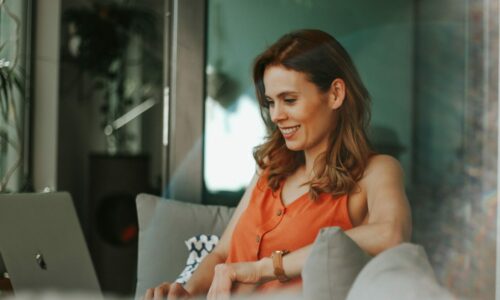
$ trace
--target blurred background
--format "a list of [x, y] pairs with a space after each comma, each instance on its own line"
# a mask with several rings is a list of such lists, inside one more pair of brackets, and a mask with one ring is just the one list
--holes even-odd
[[424, 246], [440, 282], [461, 299], [493, 299], [495, 295], [497, 246], [498, 70], [498, 0], [351, 0], [189, 0], [5, 0], [0, 2], [0, 81], [13, 83], [2, 87], [0, 130], [0, 192], [55, 190], [65, 190], [71, 192], [103, 288], [107, 291], [127, 295], [132, 293], [135, 282], [137, 227], [134, 198], [141, 191], [190, 202], [236, 206], [255, 170], [251, 149], [263, 141], [265, 134], [251, 80], [251, 67], [254, 57], [285, 33], [299, 28], [318, 28], [335, 36], [351, 55], [372, 97], [371, 141], [378, 151], [395, 156], [404, 167], [406, 188], [413, 212], [413, 241]]

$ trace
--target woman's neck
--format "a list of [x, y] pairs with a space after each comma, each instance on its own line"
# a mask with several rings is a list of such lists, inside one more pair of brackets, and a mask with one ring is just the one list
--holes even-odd
[[297, 170], [301, 173], [301, 177], [305, 178], [303, 179], [307, 181], [308, 181], [313, 179], [315, 175], [314, 166], [314, 160], [307, 160], [306, 158], [305, 164], [304, 164]]
[[304, 174], [311, 180], [314, 176], [314, 166], [316, 159], [326, 150], [320, 149], [315, 149], [315, 151], [311, 150], [304, 151], [304, 156], [305, 160], [304, 167]]

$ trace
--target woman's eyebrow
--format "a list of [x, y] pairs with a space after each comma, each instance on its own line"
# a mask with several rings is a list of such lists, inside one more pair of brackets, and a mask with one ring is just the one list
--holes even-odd
[[[280, 92], [277, 96], [277, 98], [284, 98], [286, 96], [290, 95], [294, 95], [298, 94], [298, 92], [292, 91], [282, 91], [284, 92]], [[265, 95], [265, 98], [268, 99], [272, 100], [272, 97], [268, 95]]]

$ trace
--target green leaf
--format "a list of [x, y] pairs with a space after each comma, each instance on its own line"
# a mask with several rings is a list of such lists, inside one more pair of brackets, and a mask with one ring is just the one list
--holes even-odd
[[[9, 72], [9, 76], [7, 78], [7, 83], [9, 92], [11, 97], [14, 95], [14, 86], [13, 82], [14, 78], [14, 72], [12, 70]], [[9, 104], [7, 101], [7, 106], [9, 106]]]
[[5, 121], [7, 121], [8, 117], [8, 101], [10, 92], [8, 84], [8, 74], [6, 74], [5, 69], [0, 68], [0, 107], [1, 113]]
[[20, 77], [22, 76], [14, 75], [13, 80], [14, 81], [14, 85], [17, 89], [21, 95], [23, 98], [25, 94], [25, 92], [23, 82], [25, 81]]

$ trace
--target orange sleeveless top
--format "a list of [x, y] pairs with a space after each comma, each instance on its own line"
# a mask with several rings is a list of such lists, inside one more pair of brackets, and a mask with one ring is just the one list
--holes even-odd
[[[349, 216], [347, 204], [348, 194], [336, 197], [329, 194], [321, 194], [316, 201], [311, 200], [308, 192], [301, 196], [287, 206], [284, 205], [280, 195], [285, 181], [280, 182], [278, 190], [274, 192], [268, 187], [267, 174], [263, 174], [259, 179], [252, 193], [248, 206], [241, 216], [234, 230], [226, 263], [257, 261], [264, 257], [268, 257], [276, 250], [288, 250], [292, 252], [303, 247], [313, 243], [320, 229], [324, 227], [339, 226], [345, 231], [353, 227]], [[272, 289], [296, 286], [302, 283], [300, 276], [282, 284], [277, 280], [270, 281], [260, 286], [257, 290], [264, 291]]]

